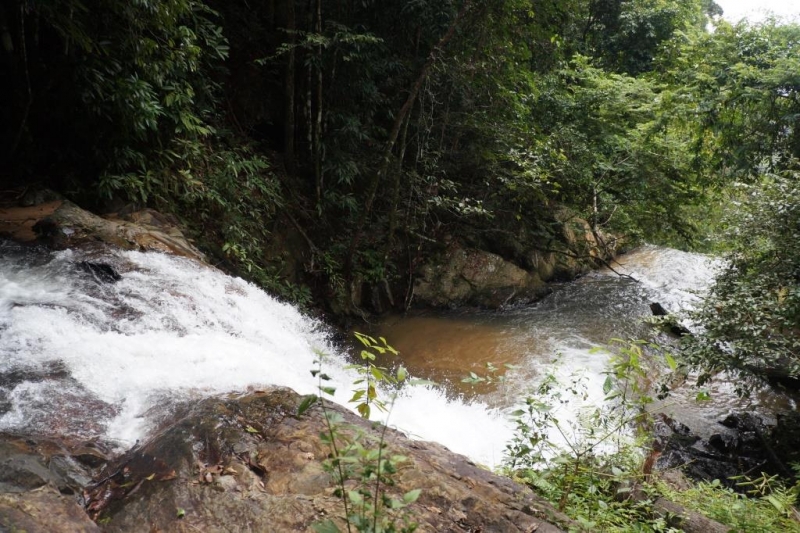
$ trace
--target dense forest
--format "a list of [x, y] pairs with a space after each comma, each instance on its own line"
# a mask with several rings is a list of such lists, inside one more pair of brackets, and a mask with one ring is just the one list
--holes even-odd
[[598, 266], [606, 260], [566, 240], [562, 226], [570, 219], [583, 220], [599, 245], [620, 249], [648, 242], [725, 255], [728, 262], [701, 306], [691, 316], [703, 331], [683, 339], [683, 362], [700, 371], [700, 383], [724, 369], [740, 377], [743, 390], [751, 380], [766, 379], [796, 388], [800, 382], [800, 24], [773, 19], [757, 24], [726, 22], [714, 0], [269, 0], [259, 2], [205, 0], [11, 0], [0, 5], [0, 120], [0, 177], [4, 189], [19, 187], [51, 188], [102, 213], [147, 206], [176, 215], [215, 262], [286, 299], [347, 317], [410, 306], [412, 281], [425, 260], [452, 242], [497, 254], [524, 269], [532, 269], [530, 250], [555, 251]]
[[287, 298], [348, 314], [371, 309], [365, 294], [379, 292], [396, 308], [408, 304], [409, 284], [422, 258], [454, 238], [530, 268], [525, 250], [558, 247], [565, 213], [586, 220], [595, 236], [613, 235], [628, 247], [642, 240], [726, 252], [731, 262], [696, 317], [707, 333], [688, 342], [687, 357], [711, 370], [723, 369], [796, 380], [800, 369], [800, 247], [797, 171], [800, 154], [800, 26], [773, 20], [757, 25], [722, 21], [719, 6], [708, 0], [535, 0], [340, 2], [269, 0], [261, 3], [185, 0], [121, 2], [10, 2], [0, 9], [3, 116], [0, 143], [6, 184], [48, 186], [105, 212], [128, 204], [153, 206], [177, 215], [190, 227], [199, 243], [230, 269]]
[[800, 154], [800, 26], [776, 21], [730, 25], [711, 0], [473, 0], [373, 2], [271, 0], [259, 3], [192, 0], [105, 2], [65, 0], [54, 2], [10, 2], [0, 9], [2, 88], [2, 177], [7, 184], [48, 186], [105, 212], [128, 204], [147, 205], [176, 214], [191, 228], [198, 243], [230, 269], [289, 299], [346, 314], [372, 310], [365, 294], [378, 292], [396, 308], [408, 304], [410, 282], [423, 257], [454, 238], [530, 268], [525, 250], [558, 247], [565, 213], [586, 220], [595, 236], [613, 235], [629, 246], [644, 241], [728, 252], [731, 262], [699, 316], [708, 334], [692, 343], [689, 354], [712, 367], [797, 377], [800, 262], [797, 171]]

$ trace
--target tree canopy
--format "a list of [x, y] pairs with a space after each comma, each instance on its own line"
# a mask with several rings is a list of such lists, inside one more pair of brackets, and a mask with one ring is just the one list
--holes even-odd
[[[210, 0], [56, 0], [51, 2], [12, 0], [0, 6], [0, 68], [3, 74], [0, 143], [4, 179], [13, 185], [36, 181], [111, 211], [128, 201], [171, 211], [192, 224], [202, 245], [230, 268], [287, 297], [351, 310], [365, 304], [355, 296], [360, 286], [380, 287], [399, 306], [421, 258], [452, 236], [525, 265], [518, 250], [548, 248], [562, 237], [563, 212], [586, 220], [594, 234], [614, 233], [632, 244], [640, 240], [691, 245], [709, 224], [709, 206], [726, 197], [744, 205], [729, 218], [731, 261], [702, 313], [708, 334], [692, 353], [712, 366], [760, 368], [754, 361], [769, 354], [797, 359], [797, 251], [788, 242], [797, 229], [793, 206], [800, 148], [800, 58], [798, 25], [779, 22], [731, 25], [719, 19], [720, 7], [708, 0], [342, 0], [337, 2], [272, 0], [256, 3]], [[763, 310], [743, 339], [737, 313], [744, 301]]]

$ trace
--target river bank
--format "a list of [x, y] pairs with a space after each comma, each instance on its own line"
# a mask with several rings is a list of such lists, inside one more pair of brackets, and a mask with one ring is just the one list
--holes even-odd
[[[343, 404], [357, 375], [348, 368], [349, 358], [332, 344], [325, 326], [248, 284], [186, 258], [108, 248], [89, 237], [90, 245], [56, 251], [36, 246], [3, 245], [3, 351], [0, 426], [6, 432], [47, 439], [54, 430], [81, 443], [101, 442], [112, 450], [103, 463], [181, 416], [182, 405], [248, 387], [258, 390], [274, 385], [290, 386], [302, 394], [316, 393], [318, 384], [310, 375], [319, 348], [330, 353], [325, 368]], [[493, 313], [481, 310], [461, 315], [462, 328], [446, 317], [426, 330], [424, 320], [406, 319], [407, 336], [396, 323], [387, 334], [398, 347], [414, 337], [422, 343], [401, 349], [413, 357], [405, 362], [415, 376], [432, 378], [440, 384], [402, 392], [389, 422], [416, 438], [440, 442], [484, 465], [497, 466], [514, 431], [503, 412], [519, 400], [522, 388], [510, 392], [510, 387], [533, 383], [550, 361], [534, 355], [562, 351], [562, 362], [584, 369], [595, 382], [602, 374], [605, 358], [589, 352], [615, 327], [630, 328], [631, 335], [644, 326], [635, 320], [650, 297], [629, 279], [599, 271], [559, 287], [539, 304]], [[489, 387], [484, 394], [459, 390], [458, 374], [491, 362], [498, 365], [508, 361], [532, 373]], [[80, 229], [70, 234], [57, 225], [62, 238], [87, 235]], [[559, 346], [558, 327], [569, 332]], [[436, 339], [436, 330], [452, 335], [442, 341]], [[443, 348], [453, 349], [460, 357], [443, 355]], [[654, 287], [670, 284], [655, 276]], [[642, 253], [652, 256], [662, 252], [646, 248]], [[504, 339], [517, 344], [504, 347], [498, 343]], [[193, 474], [187, 469], [184, 479], [188, 484]], [[50, 469], [50, 458], [39, 465]], [[95, 469], [95, 481], [104, 477]], [[601, 319], [589, 320], [592, 312]], [[602, 398], [592, 393], [592, 402]]]

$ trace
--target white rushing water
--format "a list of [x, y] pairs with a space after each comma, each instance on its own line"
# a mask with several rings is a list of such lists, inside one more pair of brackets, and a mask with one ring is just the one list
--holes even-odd
[[[619, 257], [613, 268], [594, 271], [575, 281], [555, 287], [553, 293], [537, 303], [499, 312], [426, 312], [414, 316], [389, 318], [380, 329], [406, 356], [406, 363], [412, 371], [427, 378], [447, 383], [452, 395], [462, 394], [512, 411], [546, 374], [553, 374], [559, 383], [560, 401], [554, 401], [554, 414], [563, 424], [575, 423], [604, 404], [604, 386], [610, 353], [597, 349], [608, 345], [611, 339], [650, 339], [656, 331], [644, 321], [652, 315], [649, 303], [658, 302], [669, 312], [677, 313], [692, 306], [711, 283], [721, 261], [708, 256], [655, 246], [643, 246]], [[718, 380], [708, 389], [713, 401], [700, 404], [694, 401], [698, 391], [687, 385], [673, 394], [668, 403], [658, 404], [660, 408], [677, 417], [698, 432], [712, 428], [716, 420], [730, 410], [750, 407], [746, 400], [738, 399], [724, 380]], [[471, 371], [485, 375], [487, 362], [501, 368], [503, 364], [514, 364], [515, 368], [506, 372], [502, 386], [474, 388], [461, 383], [461, 378]], [[551, 441], [563, 440], [556, 430], [550, 432]]]
[[[112, 264], [123, 276], [117, 283], [101, 283], [78, 266], [88, 258], [80, 252], [25, 251], [10, 245], [0, 245], [0, 430], [109, 438], [125, 447], [144, 437], [165, 406], [178, 401], [272, 385], [288, 386], [302, 394], [317, 393], [317, 382], [311, 375], [317, 349], [329, 354], [325, 369], [337, 391], [336, 400], [346, 402], [350, 395], [355, 374], [346, 368], [346, 359], [333, 348], [321, 324], [242, 280], [185, 259], [154, 253], [106, 251], [87, 259]], [[436, 387], [411, 387], [402, 392], [391, 414], [390, 424], [418, 438], [435, 441], [488, 465], [498, 464], [511, 429], [502, 415], [480, 403], [467, 404], [449, 399]]]

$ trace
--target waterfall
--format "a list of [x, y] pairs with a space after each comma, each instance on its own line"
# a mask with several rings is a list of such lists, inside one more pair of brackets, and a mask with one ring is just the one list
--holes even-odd
[[[109, 439], [125, 447], [142, 438], [177, 403], [214, 395], [247, 391], [273, 385], [289, 387], [302, 394], [317, 393], [317, 381], [311, 375], [317, 350], [327, 353], [325, 370], [337, 391], [335, 400], [346, 404], [357, 374], [347, 368], [346, 356], [335, 348], [324, 325], [246, 282], [190, 260], [162, 254], [111, 250], [53, 252], [0, 244], [0, 430]], [[489, 466], [497, 464], [512, 430], [502, 414], [480, 402], [467, 403], [448, 397], [438, 386], [407, 387], [400, 392], [388, 423], [417, 438], [436, 441]], [[111, 265], [123, 277], [115, 283], [103, 282], [81, 264], [87, 261]]]

